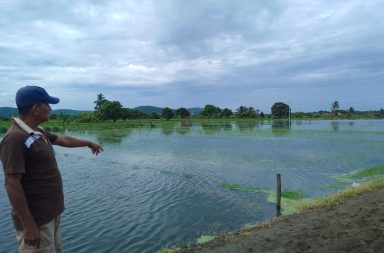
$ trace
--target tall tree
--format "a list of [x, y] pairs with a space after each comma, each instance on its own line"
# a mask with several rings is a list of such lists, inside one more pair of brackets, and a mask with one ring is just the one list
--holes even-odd
[[186, 108], [182, 107], [181, 107], [175, 111], [175, 116], [178, 117], [183, 118], [181, 119], [188, 118], [191, 114]]
[[236, 111], [236, 116], [240, 118], [255, 118], [257, 115], [256, 110], [252, 107], [240, 106]]
[[222, 111], [220, 108], [213, 105], [207, 104], [199, 114], [205, 117], [210, 118], [219, 117], [221, 115]]
[[190, 113], [186, 108], [182, 107], [180, 108], [178, 108], [175, 112], [175, 116], [177, 117], [184, 118], [188, 118], [190, 115]]
[[170, 119], [174, 118], [174, 114], [173, 110], [167, 107], [165, 107], [162, 112], [162, 117], [166, 119], [166, 120], [170, 120]]
[[94, 108], [96, 112], [100, 112], [101, 107], [103, 102], [106, 101], [105, 97], [104, 95], [100, 93], [100, 94], [97, 95], [97, 99], [94, 101], [95, 107], [96, 108]]
[[274, 118], [280, 118], [278, 119], [284, 118], [288, 118], [289, 116], [289, 109], [290, 111], [289, 105], [286, 104], [282, 102], [276, 102], [278, 103], [274, 103], [271, 109], [271, 112]]
[[109, 101], [107, 100], [103, 102], [101, 106], [100, 113], [103, 119], [112, 119], [115, 123], [117, 119], [122, 118], [122, 108], [123, 108], [120, 102], [116, 101]]
[[224, 108], [222, 111], [222, 115], [224, 118], [228, 118], [228, 117], [232, 116], [233, 113], [232, 110], [228, 109], [229, 108]]
[[247, 107], [242, 105], [243, 106], [241, 106], [237, 109], [236, 110], [236, 116], [240, 118], [246, 118], [248, 113], [248, 109]]
[[338, 101], [334, 101], [331, 106], [331, 112], [335, 114], [336, 115], [338, 113], [339, 109], [339, 103]]

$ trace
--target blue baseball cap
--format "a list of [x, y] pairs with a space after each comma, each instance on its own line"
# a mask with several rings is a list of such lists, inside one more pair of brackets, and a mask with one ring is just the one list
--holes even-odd
[[40, 103], [56, 104], [59, 103], [60, 99], [56, 97], [53, 97], [48, 94], [45, 89], [37, 86], [26, 86], [19, 89], [16, 94], [16, 103], [18, 107], [32, 106], [32, 105]]

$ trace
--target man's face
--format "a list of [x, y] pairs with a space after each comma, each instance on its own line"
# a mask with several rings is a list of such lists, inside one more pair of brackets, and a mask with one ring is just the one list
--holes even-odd
[[38, 117], [39, 121], [44, 122], [48, 121], [49, 119], [49, 113], [51, 110], [51, 108], [48, 103], [39, 103], [39, 104], [34, 106], [34, 108], [35, 116]]

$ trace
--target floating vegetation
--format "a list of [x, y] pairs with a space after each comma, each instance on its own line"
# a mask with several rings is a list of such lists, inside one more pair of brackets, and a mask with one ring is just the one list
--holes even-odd
[[377, 166], [365, 169], [355, 172], [352, 173], [351, 176], [354, 179], [359, 179], [364, 178], [371, 177], [379, 175], [384, 175], [384, 165], [380, 165], [378, 166]]
[[208, 242], [216, 238], [214, 237], [216, 236], [202, 235], [197, 239], [197, 243], [201, 244], [202, 243]]
[[347, 188], [350, 184], [351, 183], [341, 182], [335, 182], [337, 183], [333, 183], [329, 185], [329, 188], [337, 190], [341, 190]]
[[189, 173], [186, 173], [182, 175], [184, 178], [188, 179], [192, 179], [193, 177], [193, 175]]
[[[281, 195], [281, 199], [282, 213], [285, 214], [289, 214], [293, 213], [297, 211], [297, 207], [307, 200], [305, 197], [305, 192], [298, 190], [287, 190], [287, 189], [282, 191]], [[250, 192], [255, 193], [263, 193], [267, 194], [267, 201], [271, 203], [276, 203], [276, 192], [270, 190], [254, 187], [245, 187], [235, 183], [222, 183], [220, 186], [232, 191]]]
[[178, 248], [171, 248], [173, 249], [167, 248], [163, 248], [159, 250], [154, 253], [174, 253], [180, 249]]
[[338, 182], [341, 183], [352, 183], [353, 181], [353, 180], [350, 175], [351, 174], [342, 173], [344, 174], [334, 175], [330, 177], [334, 179]]
[[[293, 191], [283, 190], [282, 193], [281, 200], [282, 214], [291, 214], [297, 212], [299, 206], [300, 206], [308, 200], [305, 198], [305, 194], [301, 191]], [[271, 203], [276, 203], [276, 193], [272, 191], [269, 191], [267, 201]], [[285, 195], [286, 197], [283, 196]]]
[[305, 194], [303, 191], [293, 191], [285, 190], [281, 192], [281, 197], [284, 198], [292, 200], [299, 200], [304, 198]]
[[133, 165], [131, 168], [135, 170], [137, 170], [141, 168], [137, 165]]
[[233, 183], [224, 183], [220, 184], [220, 186], [229, 190], [234, 191], [247, 191], [247, 189], [243, 187], [239, 184]]
[[250, 189], [249, 187], [249, 192], [258, 193], [269, 193], [270, 191], [260, 188], [255, 187], [251, 187]]
[[269, 193], [269, 191], [265, 189], [254, 187], [249, 187], [241, 186], [240, 184], [234, 183], [221, 183], [220, 186], [229, 190], [234, 191], [250, 192], [255, 193]]
[[384, 175], [384, 165], [380, 165], [372, 167], [363, 169], [351, 172], [352, 173], [345, 173], [337, 175], [333, 175], [332, 178], [336, 180], [336, 183], [330, 184], [329, 187], [333, 189], [344, 189], [352, 185], [352, 186], [357, 184], [360, 182], [366, 181], [369, 178], [373, 178], [377, 176]]
[[165, 169], [161, 170], [161, 173], [164, 174], [168, 175], [172, 174], [172, 171], [170, 170]]
[[335, 207], [340, 204], [344, 202], [348, 199], [357, 197], [364, 193], [373, 191], [384, 188], [384, 177], [379, 177], [372, 180], [367, 183], [342, 191], [334, 195], [326, 197], [313, 200], [305, 203], [298, 208], [299, 212], [304, 212], [316, 210], [329, 209]]

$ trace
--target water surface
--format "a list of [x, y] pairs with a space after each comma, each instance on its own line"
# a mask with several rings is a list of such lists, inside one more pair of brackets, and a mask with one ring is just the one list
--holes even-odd
[[[62, 219], [62, 230], [65, 252], [153, 252], [163, 247], [194, 243], [201, 234], [218, 234], [239, 228], [248, 223], [254, 223], [275, 217], [275, 206], [268, 202], [266, 194], [246, 191], [233, 191], [224, 186], [228, 184], [235, 184], [247, 188], [275, 189], [276, 173], [282, 173], [283, 189], [303, 191], [310, 198], [334, 193], [336, 189], [329, 186], [335, 183], [334, 175], [383, 164], [384, 132], [384, 120], [346, 120], [342, 121], [311, 121], [238, 123], [229, 121], [223, 125], [201, 124], [176, 125], [170, 128], [139, 128], [65, 132], [65, 134], [102, 143], [106, 152], [97, 157], [93, 156], [86, 147], [73, 149], [55, 147], [56, 156], [63, 177], [66, 209]], [[3, 187], [0, 187], [0, 252], [17, 252], [13, 229], [10, 219], [10, 207]], [[0, 172], [0, 181], [3, 186], [4, 175]]]

